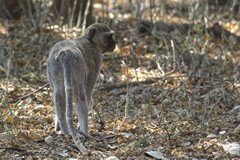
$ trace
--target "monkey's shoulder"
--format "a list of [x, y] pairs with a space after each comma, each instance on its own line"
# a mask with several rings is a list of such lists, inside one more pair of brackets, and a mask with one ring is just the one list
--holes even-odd
[[91, 65], [98, 62], [100, 63], [102, 54], [101, 55], [101, 50], [94, 45], [94, 43], [90, 42], [87, 38], [81, 37], [77, 39], [72, 39], [60, 41], [58, 42], [51, 48], [50, 53], [50, 57], [54, 57], [54, 59], [52, 60], [66, 59], [65, 61], [73, 60], [73, 59], [78, 61], [80, 58], [80, 60], [84, 59], [86, 61], [87, 65]]
[[59, 50], [63, 48], [73, 49], [76, 48], [84, 52], [91, 52], [95, 51], [94, 52], [98, 51], [98, 48], [86, 38], [82, 37], [75, 39], [70, 39], [57, 42], [52, 48], [51, 50], [54, 51]]
[[53, 50], [60, 50], [62, 48], [73, 48], [77, 46], [77, 42], [76, 44], [75, 40], [69, 39], [70, 40], [66, 40], [60, 41], [53, 45], [54, 46], [50, 49]]
[[72, 53], [70, 52], [75, 53], [80, 52], [78, 45], [79, 44], [75, 41], [77, 40], [71, 39], [67, 40], [60, 41], [53, 45], [53, 46], [50, 50], [50, 54], [59, 54], [57, 53], [64, 51], [62, 52], [66, 51], [66, 55], [68, 53]]

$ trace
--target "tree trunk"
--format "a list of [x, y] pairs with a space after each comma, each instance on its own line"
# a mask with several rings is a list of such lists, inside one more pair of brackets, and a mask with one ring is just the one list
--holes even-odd
[[53, 3], [53, 7], [55, 16], [58, 18], [63, 18], [63, 23], [67, 23], [71, 26], [75, 26], [79, 27], [79, 26], [83, 25], [84, 20], [84, 18], [86, 22], [85, 27], [91, 24], [92, 22], [92, 14], [93, 4], [93, 0], [54, 0]]
[[20, 7], [19, 2], [18, 0], [1, 0], [0, 3], [0, 17], [7, 19], [19, 19], [22, 13], [22, 11]]
[[0, 0], [0, 17], [7, 19], [19, 19], [22, 15], [27, 13], [27, 17], [34, 12], [34, 5], [32, 1], [33, 0], [20, 0], [22, 1], [16, 0]]

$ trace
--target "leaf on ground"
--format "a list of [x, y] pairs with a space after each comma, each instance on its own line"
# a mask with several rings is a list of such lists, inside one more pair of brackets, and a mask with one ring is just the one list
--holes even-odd
[[229, 112], [239, 112], [240, 110], [240, 105], [236, 105], [238, 106], [234, 106], [232, 110]]
[[162, 160], [167, 160], [166, 156], [165, 158], [164, 156], [161, 152], [157, 151], [147, 151], [149, 152], [145, 152], [145, 155], [148, 157], [157, 158], [155, 159]]
[[119, 160], [119, 158], [115, 156], [111, 156], [105, 159], [106, 160]]
[[231, 142], [233, 143], [228, 142], [227, 143], [219, 144], [223, 147], [224, 151], [225, 151], [231, 154], [232, 155], [236, 155], [240, 156], [240, 144], [237, 142]]
[[8, 115], [4, 121], [9, 124], [13, 124], [14, 120], [14, 115]]
[[134, 137], [134, 134], [133, 134], [129, 132], [122, 132], [119, 134], [124, 136], [123, 137], [127, 138]]
[[219, 136], [215, 134], [210, 134], [206, 137], [209, 138], [218, 138]]
[[0, 140], [12, 140], [14, 138], [14, 134], [0, 134]]
[[235, 128], [233, 133], [238, 134], [240, 134], [240, 124]]
[[45, 142], [48, 143], [52, 143], [54, 140], [55, 139], [51, 136], [49, 136], [45, 138]]
[[183, 141], [182, 146], [187, 146], [191, 145], [191, 142], [189, 141], [188, 142], [184, 142]]
[[61, 153], [58, 154], [63, 157], [67, 157], [68, 155], [67, 150], [65, 150]]

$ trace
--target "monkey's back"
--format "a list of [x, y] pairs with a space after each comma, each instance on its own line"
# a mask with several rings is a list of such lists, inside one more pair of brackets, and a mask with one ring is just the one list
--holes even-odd
[[50, 82], [50, 84], [53, 88], [53, 85], [59, 85], [63, 86], [64, 85], [63, 68], [63, 63], [70, 63], [69, 67], [71, 67], [71, 70], [73, 77], [72, 76], [73, 83], [77, 83], [80, 81], [86, 81], [86, 79], [91, 83], [90, 81], [96, 81], [99, 71], [102, 60], [102, 55], [100, 49], [96, 48], [96, 46], [90, 42], [90, 41], [83, 37], [79, 37], [81, 38], [71, 40], [67, 40], [61, 41], [57, 43], [51, 48], [48, 59], [47, 64], [47, 71], [48, 79]]
[[[57, 43], [51, 48], [48, 59], [47, 64], [47, 70], [48, 80], [49, 80], [52, 87], [57, 86], [63, 86], [64, 84], [63, 70], [64, 65], [65, 65], [70, 68], [71, 73], [72, 77], [72, 80], [74, 84], [80, 81], [85, 82], [86, 80], [86, 66], [84, 58], [82, 52], [78, 47], [76, 42], [73, 40], [65, 40]], [[67, 65], [67, 64], [71, 64], [72, 65]]]

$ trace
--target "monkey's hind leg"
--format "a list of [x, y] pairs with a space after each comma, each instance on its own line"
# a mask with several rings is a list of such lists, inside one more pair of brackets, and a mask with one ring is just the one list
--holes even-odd
[[76, 106], [76, 110], [78, 117], [78, 122], [80, 129], [81, 134], [85, 135], [84, 136], [83, 138], [87, 139], [89, 135], [88, 134], [88, 104], [86, 95], [86, 91], [83, 88], [83, 86], [80, 86], [79, 89], [78, 93], [80, 93], [80, 95], [75, 102]]
[[63, 67], [64, 82], [66, 98], [66, 118], [68, 126], [69, 133], [70, 133], [76, 145], [81, 152], [85, 155], [89, 155], [90, 153], [83, 145], [79, 137], [77, 137], [76, 131], [74, 127], [73, 120], [73, 84], [72, 75], [73, 77], [72, 68], [72, 63], [68, 58], [66, 52], [70, 55], [73, 53], [69, 51], [65, 51], [65, 52], [61, 52], [62, 56], [61, 62]]
[[64, 91], [61, 90], [57, 87], [55, 87], [54, 90], [54, 105], [56, 114], [55, 125], [55, 131], [60, 131], [60, 134], [67, 134], [69, 133], [68, 130], [66, 119], [66, 114], [65, 116], [66, 111], [65, 96], [65, 95]]

